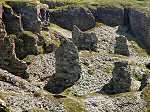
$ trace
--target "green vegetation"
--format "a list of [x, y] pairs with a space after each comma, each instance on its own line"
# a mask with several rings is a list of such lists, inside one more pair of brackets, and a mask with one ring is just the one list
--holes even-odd
[[[146, 11], [150, 11], [150, 1], [148, 0], [40, 0], [43, 1], [47, 1], [62, 2], [66, 4], [66, 5], [71, 4], [84, 6], [87, 5], [85, 6], [89, 5], [94, 6], [100, 5], [104, 6], [108, 5], [106, 6], [112, 6], [113, 8], [113, 6], [117, 7], [128, 6], [133, 7], [139, 9], [145, 10]], [[58, 8], [57, 6], [56, 8]]]
[[26, 38], [32, 37], [30, 38], [36, 37], [36, 34], [35, 34], [30, 31], [23, 31], [22, 35], [24, 36], [22, 37], [28, 37]]
[[[26, 2], [34, 4], [39, 4], [41, 2], [50, 1], [57, 2], [61, 2], [65, 4], [66, 5], [74, 4], [75, 5], [81, 5], [83, 6], [88, 5], [95, 6], [99, 5], [106, 6], [104, 5], [111, 6], [120, 7], [124, 6], [128, 6], [133, 7], [135, 8], [144, 10], [149, 12], [150, 10], [150, 0], [0, 0], [0, 3], [4, 3], [6, 1], [13, 1], [17, 2], [16, 1], [20, 4], [22, 2]], [[58, 8], [57, 6], [56, 8]]]
[[60, 46], [60, 43], [59, 38], [58, 40], [55, 36], [55, 34], [56, 33], [52, 32], [51, 33], [46, 31], [41, 31], [41, 35], [43, 36], [44, 41], [47, 47], [48, 46], [51, 44], [57, 45], [55, 46], [58, 47]]
[[82, 101], [80, 101], [77, 99], [65, 98], [63, 101], [63, 105], [64, 105], [66, 110], [68, 111], [66, 112], [86, 112], [84, 105], [83, 106]]
[[38, 107], [34, 108], [30, 111], [33, 112], [49, 112], [43, 109], [37, 108]]
[[109, 96], [114, 97], [118, 97], [127, 98], [128, 99], [129, 98], [134, 100], [137, 99], [137, 95], [136, 94], [138, 93], [132, 92], [125, 92], [127, 93], [123, 93], [111, 95]]
[[27, 64], [31, 64], [34, 60], [35, 56], [33, 55], [28, 55], [27, 57], [22, 60], [25, 61]]
[[147, 106], [148, 112], [150, 112], [150, 84], [149, 84], [144, 88], [143, 92], [143, 96], [145, 101], [147, 102]]

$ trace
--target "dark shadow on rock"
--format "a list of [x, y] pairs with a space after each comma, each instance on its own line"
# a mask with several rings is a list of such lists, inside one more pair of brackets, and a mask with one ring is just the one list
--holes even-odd
[[73, 43], [78, 47], [78, 50], [86, 50], [93, 51], [97, 51], [97, 47], [98, 39], [95, 33], [90, 33], [81, 31], [76, 25], [73, 26], [72, 39]]
[[148, 83], [149, 85], [149, 77], [150, 79], [149, 75], [144, 74], [141, 81], [141, 86], [139, 90], [142, 91], [147, 85]]
[[130, 55], [127, 43], [127, 38], [123, 36], [118, 36], [120, 37], [116, 37], [116, 44], [114, 49], [114, 53], [121, 55], [128, 56]]
[[112, 79], [111, 80], [108, 84], [104, 85], [101, 91], [100, 92], [100, 93], [111, 94], [115, 94], [119, 93], [128, 92], [130, 91], [131, 82], [132, 78], [131, 80], [131, 75], [128, 70], [128, 62], [115, 62], [115, 67], [114, 67], [112, 75], [113, 75]]
[[48, 91], [55, 94], [58, 94], [62, 92], [67, 88], [73, 86], [75, 82], [79, 80], [81, 72], [81, 68], [79, 63], [79, 59], [77, 47], [73, 44], [73, 42], [67, 39], [63, 38], [60, 39], [61, 43], [60, 47], [56, 50], [55, 54], [56, 64], [55, 63], [56, 68], [56, 72], [50, 79], [44, 88]]
[[120, 35], [121, 35], [127, 38], [128, 41], [135, 41], [138, 45], [140, 47], [143, 49], [145, 49], [148, 54], [150, 54], [148, 47], [144, 44], [144, 40], [143, 39], [138, 37], [134, 35], [129, 26], [119, 26], [117, 33]]

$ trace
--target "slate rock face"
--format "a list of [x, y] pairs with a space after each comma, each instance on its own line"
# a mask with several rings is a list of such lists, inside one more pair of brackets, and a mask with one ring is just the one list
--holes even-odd
[[26, 71], [27, 67], [26, 63], [20, 60], [16, 57], [15, 51], [15, 47], [14, 38], [13, 40], [14, 36], [7, 36], [7, 35], [4, 28], [5, 28], [3, 23], [1, 20], [0, 25], [0, 30], [1, 28], [0, 33], [1, 34], [0, 41], [0, 67], [4, 69], [9, 71], [10, 72], [25, 78], [28, 77], [25, 74], [25, 69]]
[[87, 9], [80, 7], [72, 6], [70, 6], [64, 9], [56, 10], [49, 11], [49, 15], [51, 19], [51, 23], [52, 22], [64, 28], [71, 30], [73, 30], [73, 25], [75, 25], [79, 27], [79, 29], [84, 30], [86, 30], [94, 27], [96, 23], [95, 20], [95, 19], [91, 12]]
[[49, 7], [49, 9], [54, 9], [52, 8], [59, 7], [67, 5], [63, 2], [59, 1], [42, 1], [42, 3], [47, 4]]
[[123, 36], [119, 36], [121, 37], [116, 37], [116, 44], [115, 49], [115, 53], [118, 54], [126, 56], [129, 56], [130, 55], [127, 42], [127, 38]]
[[41, 25], [40, 22], [40, 6], [39, 6], [36, 4], [32, 4], [25, 2], [19, 2], [18, 0], [18, 3], [13, 1], [7, 1], [7, 4], [10, 5], [16, 14], [21, 16], [21, 22], [24, 30], [29, 31], [36, 32], [34, 33], [39, 33], [40, 31], [41, 26], [39, 25]]
[[15, 40], [16, 48], [16, 53], [19, 58], [23, 58], [27, 56], [28, 55], [34, 55], [38, 54], [38, 48], [37, 43], [38, 39], [37, 35], [36, 35], [29, 31], [25, 31], [19, 35]]
[[78, 48], [80, 50], [85, 50], [96, 51], [97, 49], [97, 47], [98, 39], [95, 33], [89, 33], [83, 32], [76, 26], [75, 25], [73, 29], [72, 38], [74, 43]]
[[21, 17], [14, 14], [13, 10], [11, 9], [13, 8], [4, 7], [3, 19], [4, 21], [7, 33], [11, 34], [15, 34], [22, 31], [23, 30], [21, 22]]
[[103, 6], [96, 6], [98, 7], [93, 7], [89, 8], [94, 16], [96, 20], [97, 21], [101, 21], [108, 25], [115, 26], [119, 25], [123, 25], [124, 23], [124, 8], [115, 7]]
[[128, 65], [128, 62], [124, 61], [125, 62], [115, 62], [115, 67], [113, 71], [113, 77], [111, 81], [103, 87], [102, 91], [104, 91], [106, 93], [111, 94], [122, 93], [132, 91], [138, 91], [141, 85], [141, 83], [132, 78], [132, 76], [130, 72], [130, 69]]
[[48, 91], [53, 93], [58, 94], [62, 92], [67, 88], [73, 85], [80, 77], [81, 72], [81, 68], [79, 64], [79, 60], [77, 47], [71, 41], [64, 38], [63, 38], [59, 40], [61, 41], [61, 43], [60, 47], [56, 50], [55, 54], [56, 64], [56, 72], [45, 87]]
[[130, 25], [132, 33], [142, 41], [143, 41], [145, 45], [149, 50], [150, 48], [150, 43], [149, 45], [150, 41], [150, 15], [146, 14], [145, 13], [134, 9], [130, 9], [129, 11], [129, 15]]

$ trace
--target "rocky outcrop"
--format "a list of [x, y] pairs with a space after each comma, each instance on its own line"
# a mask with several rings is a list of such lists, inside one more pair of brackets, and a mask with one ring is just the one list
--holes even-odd
[[150, 43], [149, 45], [150, 41], [150, 15], [147, 14], [141, 11], [139, 11], [135, 9], [130, 9], [129, 13], [130, 27], [132, 28], [130, 28], [133, 34], [137, 37], [142, 41], [143, 41], [145, 45], [149, 50], [150, 48]]
[[103, 6], [97, 6], [95, 7], [90, 7], [90, 9], [96, 20], [97, 21], [101, 21], [106, 24], [109, 25], [113, 26], [122, 25], [124, 24], [124, 8], [122, 7], [117, 7]]
[[63, 2], [59, 1], [42, 1], [42, 3], [47, 4], [49, 7], [49, 9], [54, 9], [52, 8], [59, 7], [67, 5]]
[[119, 36], [121, 37], [116, 37], [116, 45], [114, 49], [114, 53], [126, 56], [129, 56], [130, 55], [128, 47], [127, 38], [123, 36]]
[[93, 51], [97, 51], [97, 47], [98, 39], [95, 33], [89, 33], [83, 32], [76, 26], [74, 26], [73, 29], [72, 35], [72, 39], [74, 43], [78, 48], [80, 50], [86, 50]]
[[[27, 74], [25, 76], [25, 71], [27, 68], [27, 67], [26, 63], [20, 60], [16, 57], [15, 50], [15, 46], [14, 37], [13, 35], [7, 36], [7, 33], [6, 33], [4, 24], [1, 18], [0, 21], [0, 67], [9, 71], [10, 72], [25, 78]], [[2, 15], [1, 13], [0, 15]]]
[[50, 21], [64, 28], [71, 30], [73, 29], [73, 25], [77, 25], [75, 26], [79, 27], [79, 29], [84, 30], [86, 30], [94, 27], [96, 23], [95, 20], [94, 16], [93, 15], [89, 10], [81, 7], [72, 6], [68, 6], [67, 8], [55, 10], [51, 10], [49, 11], [49, 15], [51, 20]]
[[0, 46], [1, 46], [0, 51], [1, 52], [0, 55], [0, 67], [6, 70], [7, 70], [12, 73], [16, 75], [18, 75], [24, 78], [27, 78], [28, 76], [29, 75], [25, 74], [25, 69], [26, 71], [27, 67], [26, 63], [20, 60], [16, 57], [15, 50], [15, 44], [13, 38], [12, 40], [12, 36], [8, 36], [8, 37], [3, 38], [3, 40], [0, 40], [1, 45]]
[[12, 9], [13, 8], [8, 7], [4, 7], [3, 19], [4, 21], [7, 33], [11, 34], [15, 34], [21, 32], [23, 30], [21, 22], [21, 17], [16, 15], [16, 13], [15, 15]]
[[27, 56], [28, 55], [34, 55], [38, 54], [38, 48], [37, 43], [38, 39], [37, 35], [36, 35], [29, 31], [24, 31], [23, 33], [18, 36], [15, 40], [16, 48], [16, 53], [19, 58], [23, 58]]
[[104, 92], [109, 94], [122, 93], [132, 91], [138, 91], [140, 89], [141, 83], [142, 82], [136, 81], [136, 80], [132, 78], [130, 71], [130, 69], [128, 65], [128, 62], [124, 61], [125, 62], [115, 62], [115, 67], [113, 71], [113, 77], [111, 81], [103, 87], [102, 91], [104, 91]]
[[41, 29], [40, 22], [40, 6], [36, 4], [33, 4], [25, 2], [18, 1], [18, 2], [11, 1], [7, 1], [7, 4], [11, 6], [15, 13], [21, 16], [21, 22], [24, 30], [29, 31], [35, 32], [38, 33], [40, 32], [40, 27]]
[[61, 44], [59, 48], [57, 49], [55, 54], [56, 62], [56, 72], [45, 87], [45, 89], [46, 89], [50, 92], [57, 94], [62, 92], [67, 88], [71, 86], [80, 78], [81, 70], [79, 63], [78, 51], [77, 48], [71, 41], [64, 38], [61, 39]]

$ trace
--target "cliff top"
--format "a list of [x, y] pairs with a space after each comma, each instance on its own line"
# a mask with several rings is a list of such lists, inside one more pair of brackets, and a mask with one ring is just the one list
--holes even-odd
[[11, 1], [26, 2], [37, 3], [49, 1], [56, 2], [61, 2], [66, 4], [67, 5], [71, 4], [80, 5], [90, 5], [94, 6], [98, 5], [102, 5], [106, 6], [105, 5], [109, 6], [122, 7], [122, 6], [127, 7], [131, 7], [142, 10], [142, 11], [146, 12], [150, 12], [150, 0], [106, 0], [108, 1], [104, 0], [0, 0], [0, 2]]

